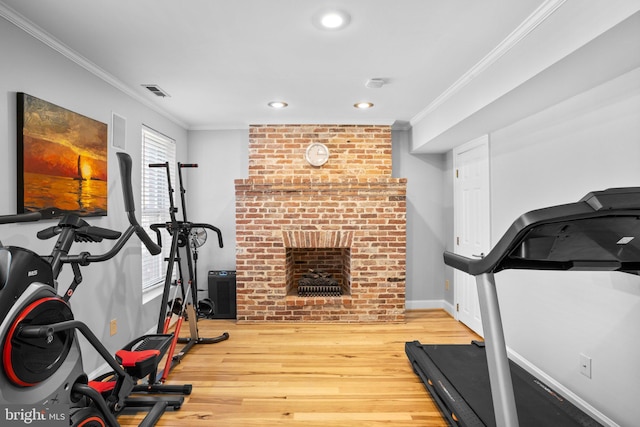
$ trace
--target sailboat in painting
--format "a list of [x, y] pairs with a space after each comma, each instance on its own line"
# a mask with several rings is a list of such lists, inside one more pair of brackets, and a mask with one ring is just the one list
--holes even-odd
[[83, 177], [81, 160], [81, 156], [79, 155], [78, 154], [77, 165], [77, 176], [73, 179], [76, 180], [83, 181], [87, 179]]

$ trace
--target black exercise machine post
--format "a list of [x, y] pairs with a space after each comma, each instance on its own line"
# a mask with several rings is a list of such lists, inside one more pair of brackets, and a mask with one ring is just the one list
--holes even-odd
[[[148, 164], [149, 168], [165, 168], [168, 187], [170, 222], [153, 224], [149, 227], [156, 232], [158, 245], [162, 245], [161, 234], [160, 230], [164, 228], [171, 237], [170, 251], [167, 260], [167, 268], [157, 327], [158, 333], [162, 333], [166, 326], [167, 317], [171, 315], [167, 310], [174, 269], [174, 264], [178, 264], [178, 285], [182, 293], [182, 311], [189, 310], [191, 316], [189, 321], [190, 331], [190, 338], [179, 338], [178, 342], [186, 344], [180, 352], [173, 357], [173, 362], [178, 362], [194, 344], [211, 344], [220, 342], [229, 338], [227, 331], [215, 338], [203, 338], [199, 336], [197, 325], [198, 316], [196, 312], [197, 302], [197, 279], [192, 255], [189, 249], [189, 239], [191, 231], [196, 228], [202, 228], [212, 230], [217, 234], [219, 247], [223, 247], [222, 233], [218, 228], [206, 223], [193, 223], [188, 221], [185, 196], [186, 192], [183, 182], [182, 173], [182, 168], [198, 168], [197, 164], [177, 163], [182, 213], [182, 220], [178, 220], [176, 214], [179, 209], [175, 207], [169, 162]], [[185, 290], [181, 261], [186, 260], [188, 275], [187, 287]], [[189, 294], [193, 303], [189, 304]]]

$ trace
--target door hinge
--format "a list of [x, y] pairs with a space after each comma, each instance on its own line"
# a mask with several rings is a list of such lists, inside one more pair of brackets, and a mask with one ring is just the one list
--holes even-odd
[[456, 312], [459, 312], [459, 304], [456, 304]]
[[456, 169], [455, 173], [455, 177], [458, 178], [459, 178], [459, 169]]
[[456, 245], [460, 245], [460, 238], [458, 237], [456, 237]]

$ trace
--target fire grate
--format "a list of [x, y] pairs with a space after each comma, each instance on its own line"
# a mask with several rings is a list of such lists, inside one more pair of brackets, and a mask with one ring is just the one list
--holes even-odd
[[334, 279], [331, 274], [322, 270], [310, 269], [308, 273], [305, 273], [298, 283], [298, 295], [306, 297], [321, 296], [342, 296], [342, 289], [338, 282]]

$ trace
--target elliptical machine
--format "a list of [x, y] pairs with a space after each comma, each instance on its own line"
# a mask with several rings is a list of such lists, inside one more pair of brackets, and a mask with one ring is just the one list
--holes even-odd
[[[186, 191], [183, 184], [182, 173], [182, 168], [197, 168], [198, 164], [191, 164], [177, 163], [182, 212], [182, 221], [178, 220], [176, 216], [177, 209], [174, 204], [173, 192], [169, 162], [149, 164], [149, 168], [165, 168], [168, 187], [170, 222], [153, 224], [149, 227], [155, 231], [158, 245], [162, 245], [161, 230], [165, 229], [171, 237], [170, 250], [167, 265], [162, 302], [157, 325], [157, 334], [167, 333], [172, 315], [177, 314], [178, 318], [174, 332], [174, 341], [171, 347], [165, 368], [159, 381], [164, 381], [170, 371], [186, 354], [195, 344], [213, 344], [229, 339], [229, 335], [226, 331], [218, 337], [206, 338], [200, 336], [197, 324], [199, 317], [204, 317], [204, 313], [196, 312], [206, 308], [207, 315], [211, 314], [215, 309], [212, 302], [206, 301], [211, 304], [198, 304], [197, 297], [198, 290], [196, 273], [194, 265], [197, 260], [196, 244], [193, 239], [198, 239], [197, 234], [209, 229], [217, 234], [219, 247], [223, 248], [223, 240], [221, 230], [212, 225], [203, 223], [191, 223], [187, 218], [185, 195]], [[189, 319], [189, 337], [178, 337], [182, 322], [185, 317]], [[178, 274], [174, 296], [169, 307], [169, 297], [173, 280], [175, 263], [178, 268]], [[188, 277], [186, 285], [183, 274], [182, 260], [186, 262]], [[174, 355], [174, 350], [177, 342], [185, 344], [179, 352]], [[176, 296], [178, 289], [181, 293], [181, 299]]]
[[[184, 398], [142, 397], [131, 397], [135, 391], [176, 392], [176, 390], [145, 390], [137, 381], [155, 373], [156, 368], [174, 335], [150, 335], [134, 341], [126, 348], [117, 352], [115, 359], [85, 324], [75, 319], [68, 301], [81, 280], [80, 267], [95, 262], [107, 261], [116, 255], [135, 232], [152, 254], [158, 254], [162, 249], [153, 242], [136, 219], [133, 194], [131, 186], [131, 157], [125, 153], [117, 153], [125, 206], [130, 225], [123, 233], [90, 225], [75, 215], [68, 214], [55, 226], [39, 232], [37, 236], [43, 240], [58, 235], [55, 246], [50, 256], [40, 256], [25, 248], [0, 245], [0, 339], [3, 365], [0, 371], [0, 404], [11, 404], [31, 407], [43, 414], [68, 414], [71, 426], [119, 426], [116, 416], [127, 407], [145, 408], [148, 412], [140, 426], [153, 426], [167, 408], [179, 409]], [[83, 369], [81, 354], [76, 331], [80, 332], [113, 370], [114, 375], [111, 381], [90, 381]], [[104, 254], [96, 255], [85, 252], [75, 255], [68, 255], [73, 242], [99, 242], [104, 239], [116, 240], [114, 246]], [[74, 274], [73, 282], [63, 297], [58, 294], [56, 280], [64, 264], [71, 264]], [[40, 220], [40, 213], [0, 216], [0, 224]], [[176, 386], [181, 394], [190, 394], [190, 386]]]

